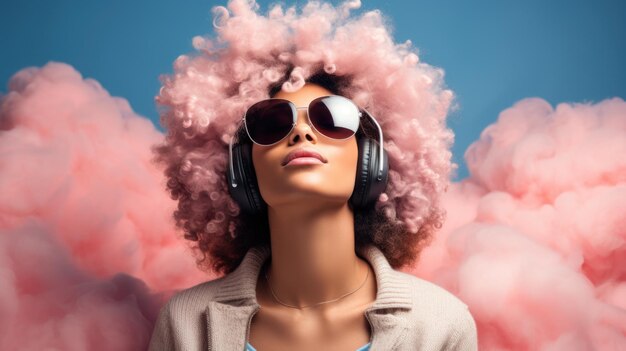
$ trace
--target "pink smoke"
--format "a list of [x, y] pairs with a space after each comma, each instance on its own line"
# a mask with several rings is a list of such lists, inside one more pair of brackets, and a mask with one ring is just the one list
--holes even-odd
[[522, 100], [500, 114], [498, 120], [483, 131], [479, 140], [469, 147], [465, 155], [471, 175], [451, 188], [445, 196], [444, 205], [448, 212], [447, 221], [434, 243], [423, 251], [420, 263], [412, 272], [447, 288], [468, 304], [478, 326], [480, 348], [486, 350], [618, 350], [626, 348], [626, 156], [626, 103], [617, 97], [594, 104], [560, 104], [554, 109], [544, 100], [535, 98]]
[[112, 97], [93, 79], [84, 79], [70, 66], [60, 63], [50, 63], [41, 68], [27, 68], [16, 73], [9, 82], [9, 92], [0, 101], [0, 274], [0, 350], [53, 348], [67, 350], [137, 350], [145, 347], [150, 336], [153, 321], [161, 303], [174, 291], [209, 278], [196, 269], [193, 259], [176, 235], [172, 215], [175, 205], [166, 195], [162, 172], [152, 165], [150, 146], [161, 140], [162, 136], [147, 119], [137, 116], [123, 99]]
[[[147, 120], [133, 113], [125, 100], [112, 97], [94, 80], [84, 78], [67, 64], [50, 63], [43, 67], [21, 70], [9, 81], [9, 92], [0, 100], [0, 349], [133, 350], [145, 349], [158, 308], [172, 292], [211, 278], [196, 269], [191, 255], [170, 219], [175, 205], [166, 195], [162, 173], [152, 165], [150, 147], [164, 138]], [[595, 104], [561, 104], [554, 109], [541, 99], [526, 99], [503, 112], [466, 153], [471, 177], [453, 185], [443, 200], [449, 217], [431, 246], [425, 249], [417, 267], [406, 270], [443, 286], [468, 303], [478, 325], [480, 350], [619, 350], [626, 346], [626, 158], [626, 102], [616, 98]]]

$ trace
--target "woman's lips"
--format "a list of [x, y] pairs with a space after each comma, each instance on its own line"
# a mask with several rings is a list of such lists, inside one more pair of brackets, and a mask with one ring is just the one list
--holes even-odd
[[327, 161], [323, 156], [314, 149], [305, 147], [291, 151], [283, 160], [281, 164], [284, 166], [292, 164], [313, 164], [326, 163]]
[[316, 158], [312, 157], [300, 157], [293, 159], [284, 166], [297, 165], [303, 165], [318, 164], [322, 164], [324, 163], [320, 160]]

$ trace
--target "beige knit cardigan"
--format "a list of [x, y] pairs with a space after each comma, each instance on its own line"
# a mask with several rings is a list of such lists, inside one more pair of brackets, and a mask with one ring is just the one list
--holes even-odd
[[[460, 350], [477, 350], [477, 336], [476, 325], [465, 303], [441, 287], [412, 275], [393, 269], [382, 252], [375, 246], [371, 245], [357, 251], [358, 255], [368, 261], [374, 270], [377, 287], [376, 300], [364, 313], [371, 326], [371, 351]], [[269, 246], [250, 248], [239, 266], [232, 273], [211, 281], [206, 282], [176, 293], [160, 311], [149, 345], [149, 351], [176, 350], [244, 351], [248, 339], [251, 319], [260, 308], [256, 298], [256, 282], [263, 263], [272, 254]]]

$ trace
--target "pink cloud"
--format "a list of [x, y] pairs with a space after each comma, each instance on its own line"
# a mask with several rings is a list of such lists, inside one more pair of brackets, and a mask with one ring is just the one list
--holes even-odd
[[560, 104], [554, 109], [545, 101], [537, 98], [522, 100], [500, 114], [498, 120], [483, 131], [479, 140], [465, 152], [471, 177], [453, 185], [444, 200], [449, 218], [434, 243], [424, 251], [419, 265], [410, 271], [447, 288], [469, 304], [478, 325], [481, 350], [619, 350], [626, 344], [626, 157], [626, 103], [617, 97], [594, 104]]
[[175, 204], [166, 194], [161, 171], [152, 165], [150, 146], [163, 138], [148, 120], [133, 113], [126, 100], [110, 96], [95, 80], [85, 79], [69, 65], [52, 62], [41, 68], [27, 68], [16, 73], [9, 82], [9, 90], [0, 103], [0, 279], [0, 349], [40, 349], [44, 346], [67, 350], [137, 350], [146, 345], [159, 304], [174, 291], [209, 278], [195, 267], [193, 260], [175, 231], [172, 216]]
[[160, 305], [158, 297], [150, 292], [143, 282], [126, 274], [121, 273], [107, 279], [99, 279], [77, 268], [66, 250], [53, 237], [40, 222], [33, 220], [8, 233], [0, 232], [0, 261], [2, 281], [0, 292], [0, 345], [3, 350], [37, 350], [54, 348], [60, 350], [138, 350], [144, 348], [149, 340], [152, 326]]
[[[167, 197], [162, 172], [152, 165], [150, 147], [164, 138], [147, 119], [136, 115], [125, 100], [110, 96], [95, 80], [85, 79], [69, 65], [50, 63], [41, 68], [29, 68], [16, 73], [0, 103], [0, 317], [0, 349], [133, 350], [146, 348], [158, 308], [175, 291], [212, 278], [196, 269], [192, 256], [176, 231], [172, 219], [175, 203]], [[405, 270], [445, 287], [468, 304], [478, 324], [480, 350], [621, 350], [626, 342], [626, 157], [626, 102], [616, 98], [593, 104], [562, 104], [554, 108], [541, 99], [525, 99], [501, 113], [497, 122], [487, 128], [466, 154], [471, 177], [451, 186], [443, 201], [449, 217], [431, 245], [424, 250], [417, 266]]]

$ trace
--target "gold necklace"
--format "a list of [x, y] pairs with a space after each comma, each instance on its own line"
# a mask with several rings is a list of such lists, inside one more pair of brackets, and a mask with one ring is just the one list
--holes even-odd
[[279, 303], [287, 307], [299, 309], [302, 309], [319, 305], [336, 301], [354, 293], [363, 287], [369, 275], [369, 270], [368, 268], [367, 273], [365, 279], [361, 285], [355, 290], [346, 294], [343, 295], [338, 298], [331, 300], [322, 302], [307, 306], [303, 306], [301, 307], [287, 304], [280, 301], [274, 292], [269, 282], [269, 279], [267, 273], [267, 269], [265, 269], [264, 275], [271, 292], [275, 300]]

